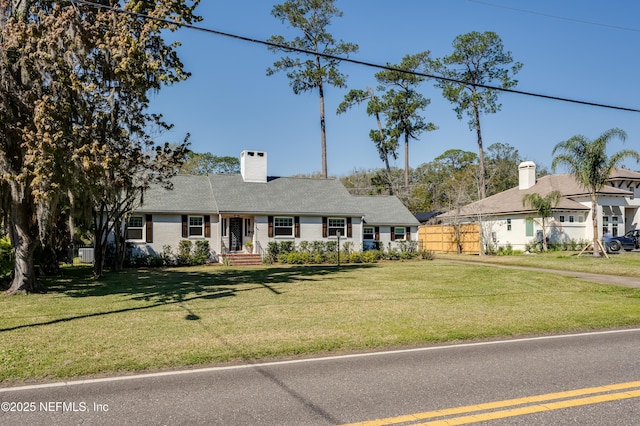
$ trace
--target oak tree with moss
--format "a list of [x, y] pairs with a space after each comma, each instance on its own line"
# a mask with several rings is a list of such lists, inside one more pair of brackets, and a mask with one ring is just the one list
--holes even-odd
[[[45, 243], [61, 199], [83, 198], [86, 206], [100, 210], [99, 204], [104, 197], [117, 198], [129, 184], [141, 191], [154, 180], [163, 180], [165, 171], [175, 172], [175, 165], [158, 163], [163, 158], [178, 162], [184, 148], [156, 147], [149, 129], [153, 127], [168, 129], [161, 116], [148, 113], [148, 93], [188, 77], [176, 53], [177, 44], [167, 44], [163, 38], [163, 30], [175, 30], [178, 25], [161, 20], [165, 18], [178, 23], [191, 23], [199, 19], [193, 12], [199, 0], [176, 2], [171, 0], [137, 1], [106, 0], [93, 4], [32, 0], [0, 0], [0, 182], [3, 194], [2, 205], [15, 259], [14, 276], [8, 294], [44, 291], [36, 275], [33, 256], [37, 246]], [[146, 177], [137, 174], [141, 170], [150, 171], [143, 164], [153, 168]], [[160, 19], [143, 19], [144, 14]], [[130, 168], [133, 163], [142, 167]]]

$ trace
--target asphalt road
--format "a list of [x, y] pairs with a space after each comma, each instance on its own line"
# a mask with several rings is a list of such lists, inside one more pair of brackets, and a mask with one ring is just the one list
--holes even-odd
[[[493, 425], [541, 425], [545, 424], [616, 425], [640, 425], [640, 329], [609, 332], [418, 348], [399, 351], [233, 366], [145, 375], [87, 380], [82, 382], [56, 383], [0, 389], [0, 425], [321, 425], [354, 423], [387, 418], [389, 424], [415, 424], [426, 421], [476, 416], [473, 421], [484, 420]], [[405, 415], [415, 415], [409, 423], [401, 423]], [[497, 406], [477, 405], [506, 400]], [[600, 387], [621, 384], [617, 389]], [[593, 401], [602, 397], [609, 402]], [[460, 408], [437, 413], [432, 411]], [[568, 395], [564, 392], [582, 390]]]

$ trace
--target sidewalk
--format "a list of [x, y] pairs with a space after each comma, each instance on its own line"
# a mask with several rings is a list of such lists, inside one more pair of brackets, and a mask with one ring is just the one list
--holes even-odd
[[640, 288], [640, 279], [636, 277], [621, 276], [598, 274], [581, 272], [557, 270], [522, 266], [496, 264], [488, 262], [474, 261], [465, 261], [457, 260], [441, 259], [440, 261], [456, 263], [481, 265], [507, 269], [513, 269], [524, 270], [548, 273], [567, 276], [597, 283], [622, 286], [636, 288]]

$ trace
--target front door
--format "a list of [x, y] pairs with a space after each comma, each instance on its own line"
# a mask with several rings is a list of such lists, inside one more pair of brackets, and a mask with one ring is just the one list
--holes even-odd
[[242, 251], [242, 218], [230, 218], [230, 228], [229, 243], [230, 251]]

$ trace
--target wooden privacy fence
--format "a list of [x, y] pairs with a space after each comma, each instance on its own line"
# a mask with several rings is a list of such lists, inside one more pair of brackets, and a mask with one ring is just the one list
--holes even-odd
[[480, 226], [476, 223], [470, 224], [448, 225], [423, 225], [418, 228], [418, 237], [420, 248], [426, 250], [443, 253], [457, 253], [458, 251], [456, 242], [459, 241], [462, 253], [469, 254], [480, 254], [481, 243], [480, 232]]

